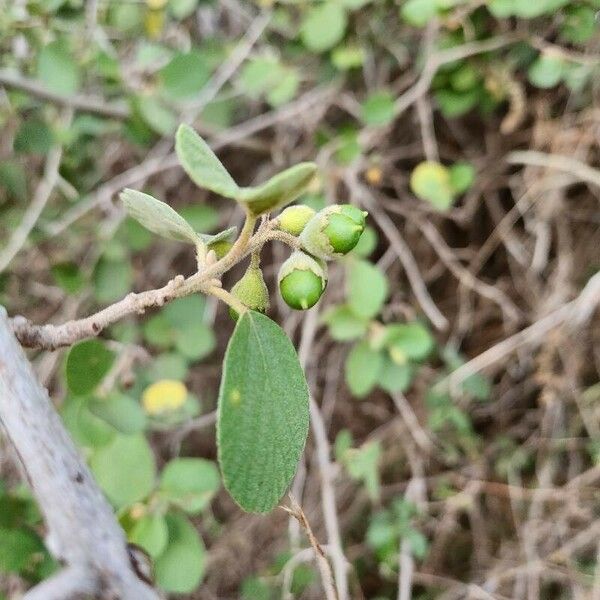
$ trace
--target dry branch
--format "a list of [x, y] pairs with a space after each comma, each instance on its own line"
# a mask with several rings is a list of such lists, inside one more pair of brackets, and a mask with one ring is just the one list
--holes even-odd
[[52, 554], [67, 566], [65, 570], [36, 587], [25, 596], [26, 600], [66, 600], [92, 594], [95, 598], [123, 598], [141, 600], [157, 600], [158, 595], [133, 572], [124, 533], [119, 526], [110, 507], [66, 431], [45, 390], [36, 380], [32, 367], [12, 331], [4, 308], [0, 306], [0, 420], [22, 464], [47, 525], [46, 543]]

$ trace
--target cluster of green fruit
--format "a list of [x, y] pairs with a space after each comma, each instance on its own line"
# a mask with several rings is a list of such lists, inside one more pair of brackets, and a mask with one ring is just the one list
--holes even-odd
[[[311, 308], [318, 302], [327, 284], [327, 274], [326, 261], [341, 257], [349, 252], [356, 246], [365, 227], [365, 221], [367, 213], [352, 205], [331, 205], [317, 213], [310, 207], [303, 205], [289, 206], [277, 218], [278, 229], [297, 237], [302, 249], [295, 250], [281, 266], [278, 276], [279, 290], [284, 301], [293, 309], [304, 310]], [[250, 309], [266, 313], [269, 305], [269, 295], [259, 264], [258, 256], [253, 256], [249, 266], [243, 277], [233, 286], [231, 293], [246, 306]], [[232, 310], [232, 316], [237, 317], [236, 313]]]

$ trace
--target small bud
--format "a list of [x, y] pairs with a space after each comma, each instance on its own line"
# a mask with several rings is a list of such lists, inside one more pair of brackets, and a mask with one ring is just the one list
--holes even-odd
[[[268, 290], [264, 280], [263, 275], [257, 260], [253, 257], [249, 266], [242, 278], [232, 287], [231, 294], [243, 303], [249, 309], [265, 313], [269, 307], [269, 299]], [[232, 307], [229, 311], [232, 318], [236, 321], [239, 315]]]
[[295, 205], [287, 208], [279, 215], [277, 219], [279, 223], [279, 229], [295, 236], [299, 235], [311, 218], [315, 215], [315, 211], [311, 207], [304, 205]]
[[295, 251], [281, 266], [278, 276], [279, 288], [283, 299], [290, 307], [299, 310], [305, 310], [315, 305], [320, 298], [327, 284], [327, 279], [324, 266], [312, 257], [300, 251]]
[[314, 216], [305, 227], [300, 236], [300, 240], [304, 248], [315, 256], [327, 260], [345, 255], [355, 247], [365, 227], [366, 213], [353, 205], [345, 204], [326, 207]]

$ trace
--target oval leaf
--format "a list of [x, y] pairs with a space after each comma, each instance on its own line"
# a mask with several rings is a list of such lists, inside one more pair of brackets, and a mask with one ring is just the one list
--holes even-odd
[[115, 357], [114, 353], [107, 349], [101, 341], [93, 339], [81, 342], [73, 346], [69, 352], [66, 363], [66, 377], [68, 388], [73, 394], [80, 395], [88, 394], [96, 388], [109, 371], [113, 363]]
[[131, 189], [126, 189], [119, 195], [129, 215], [136, 220], [147, 229], [163, 237], [176, 240], [198, 244], [200, 239], [189, 223], [167, 204], [154, 198], [147, 194]]
[[315, 163], [306, 162], [291, 167], [276, 175], [260, 186], [240, 189], [239, 200], [248, 206], [251, 212], [256, 216], [282, 207], [292, 202], [306, 190], [317, 171], [317, 167]]
[[192, 592], [200, 582], [203, 576], [205, 568], [205, 547], [196, 530], [186, 517], [180, 514], [169, 513], [165, 518], [168, 530], [168, 544], [165, 550], [155, 561], [155, 569], [156, 579], [160, 587], [167, 592], [183, 594]]
[[188, 175], [198, 186], [205, 188], [228, 198], [236, 199], [239, 192], [239, 188], [228, 172], [206, 142], [188, 125], [183, 124], [177, 129], [175, 149], [181, 165]]
[[199, 458], [184, 457], [171, 460], [162, 471], [159, 488], [164, 498], [173, 504], [190, 514], [198, 514], [208, 505], [214, 495], [218, 491], [220, 484], [220, 479], [217, 467], [212, 461]]
[[244, 510], [252, 512], [266, 512], [274, 508], [293, 478], [307, 438], [309, 420], [308, 387], [295, 350], [290, 340], [279, 326], [267, 317], [254, 311], [248, 311], [238, 321], [227, 348], [219, 397], [217, 429], [219, 460], [225, 486], [235, 500]]

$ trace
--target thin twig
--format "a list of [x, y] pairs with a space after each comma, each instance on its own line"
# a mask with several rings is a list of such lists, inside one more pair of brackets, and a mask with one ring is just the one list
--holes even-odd
[[[21, 222], [12, 234], [6, 246], [0, 253], [0, 274], [4, 271], [25, 244], [30, 233], [35, 226], [54, 189], [59, 177], [59, 169], [62, 157], [62, 146], [57, 144], [50, 149], [45, 165], [43, 178], [38, 184], [31, 203], [28, 207]], [[70, 122], [72, 111], [68, 110], [62, 121]]]
[[501, 360], [519, 348], [524, 345], [537, 345], [543, 340], [545, 335], [557, 327], [572, 319], [575, 325], [580, 325], [589, 318], [600, 302], [600, 273], [596, 273], [588, 282], [578, 297], [547, 315], [521, 331], [496, 344], [484, 352], [461, 366], [450, 374], [447, 379], [451, 389], [455, 390], [468, 377]]
[[0, 70], [0, 86], [16, 89], [20, 90], [46, 101], [78, 111], [94, 113], [107, 117], [122, 120], [129, 118], [130, 111], [124, 103], [108, 103], [103, 99], [99, 97], [80, 95], [63, 95], [52, 92], [37, 81], [11, 72], [7, 70]]

